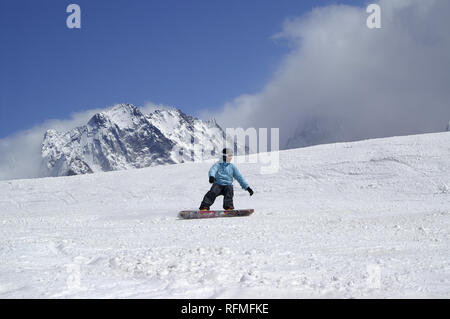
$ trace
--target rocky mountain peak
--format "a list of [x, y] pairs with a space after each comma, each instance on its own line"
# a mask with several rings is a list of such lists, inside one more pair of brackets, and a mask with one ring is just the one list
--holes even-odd
[[100, 171], [106, 171], [145, 167], [164, 164], [170, 164], [201, 160], [215, 155], [225, 144], [234, 145], [232, 141], [225, 141], [225, 133], [215, 121], [204, 121], [188, 115], [176, 108], [166, 109], [159, 109], [147, 114], [142, 113], [141, 109], [131, 104], [118, 104], [92, 116], [86, 124], [63, 133], [52, 129], [46, 132], [42, 145], [42, 167], [46, 176], [78, 175]]

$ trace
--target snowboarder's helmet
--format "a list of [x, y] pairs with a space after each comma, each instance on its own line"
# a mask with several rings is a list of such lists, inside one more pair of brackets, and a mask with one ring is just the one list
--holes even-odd
[[233, 150], [229, 148], [224, 148], [222, 152], [224, 155], [229, 155], [227, 156], [233, 155]]
[[233, 153], [232, 149], [228, 148], [224, 148], [222, 151], [222, 156], [223, 162], [226, 162], [227, 161], [227, 157], [231, 157], [233, 154]]

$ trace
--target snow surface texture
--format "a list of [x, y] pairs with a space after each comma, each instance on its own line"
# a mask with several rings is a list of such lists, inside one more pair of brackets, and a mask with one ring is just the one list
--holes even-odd
[[[165, 164], [181, 163], [187, 161], [199, 161], [215, 156], [226, 146], [237, 146], [229, 139], [224, 143], [225, 132], [214, 120], [204, 121], [188, 116], [176, 108], [157, 110], [149, 114], [144, 114], [136, 107], [130, 104], [119, 104], [102, 112], [95, 114], [86, 125], [81, 126], [64, 133], [51, 129], [46, 132], [42, 145], [42, 176], [57, 176], [78, 175], [96, 172], [140, 168]], [[242, 152], [243, 148], [239, 148], [237, 152]]]
[[[189, 220], [178, 220], [176, 216], [179, 210], [197, 208], [209, 185], [206, 177], [211, 163], [188, 163], [66, 177], [5, 181], [0, 181], [0, 298], [7, 298], [187, 298], [339, 298], [450, 297], [450, 132], [316, 146], [280, 152], [280, 171], [269, 175], [260, 174], [260, 164], [237, 164], [242, 173], [255, 191], [254, 197], [235, 186], [235, 205], [239, 208], [256, 208], [252, 217]], [[220, 196], [212, 208], [221, 208], [222, 200]]]

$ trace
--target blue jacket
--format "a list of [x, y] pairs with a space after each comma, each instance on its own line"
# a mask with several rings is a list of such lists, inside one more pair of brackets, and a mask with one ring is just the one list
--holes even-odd
[[214, 164], [209, 171], [209, 176], [215, 177], [215, 184], [224, 185], [232, 185], [234, 177], [237, 180], [243, 189], [247, 189], [249, 185], [247, 183], [242, 176], [239, 171], [234, 164], [221, 161]]

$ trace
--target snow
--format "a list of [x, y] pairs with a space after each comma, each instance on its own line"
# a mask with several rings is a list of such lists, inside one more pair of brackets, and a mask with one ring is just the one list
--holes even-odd
[[137, 124], [133, 120], [134, 111], [133, 107], [129, 104], [120, 104], [112, 107], [103, 112], [103, 115], [109, 119], [112, 123], [116, 124], [119, 128], [123, 129], [127, 129], [132, 128]]
[[[193, 220], [179, 220], [175, 217], [180, 210], [197, 208], [208, 188], [207, 173], [211, 163], [189, 163], [67, 177], [0, 181], [0, 298], [300, 298], [450, 298], [450, 249], [449, 245], [450, 211], [450, 132], [441, 133], [379, 139], [317, 146], [280, 152], [280, 170], [274, 174], [261, 174], [261, 166], [256, 163], [237, 163], [238, 167], [256, 193], [251, 197], [235, 184], [235, 205], [240, 208], [256, 208], [251, 217]], [[220, 196], [213, 207], [220, 209], [223, 200]]]

